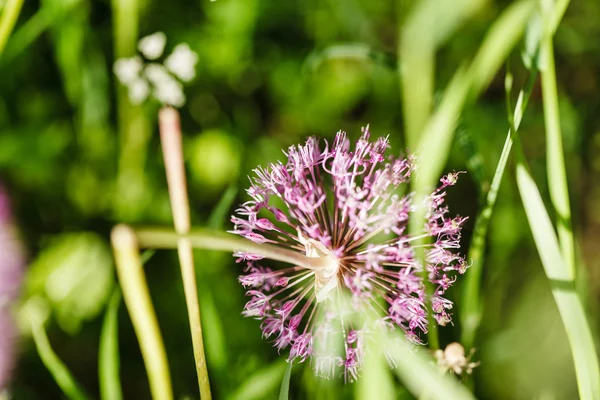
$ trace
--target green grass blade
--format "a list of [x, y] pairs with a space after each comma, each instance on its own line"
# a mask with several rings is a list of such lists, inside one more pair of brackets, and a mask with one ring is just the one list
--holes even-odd
[[33, 338], [39, 355], [45, 367], [47, 368], [62, 391], [70, 400], [84, 400], [89, 398], [66, 366], [55, 353], [50, 344], [42, 322], [32, 317], [31, 325]]
[[419, 136], [429, 117], [433, 103], [435, 64], [435, 54], [437, 49], [464, 21], [478, 10], [486, 2], [482, 0], [468, 0], [464, 1], [446, 0], [428, 0], [416, 3], [405, 23], [401, 24], [398, 54], [398, 71], [401, 84], [403, 112], [407, 145], [412, 151], [417, 147]]
[[109, 302], [105, 316], [100, 337], [99, 354], [99, 382], [101, 398], [105, 400], [119, 400], [123, 399], [119, 375], [120, 367], [120, 362], [118, 342], [118, 312], [121, 299], [121, 291], [117, 288], [113, 293]]
[[[570, 205], [568, 190], [567, 178], [561, 132], [555, 67], [552, 38], [552, 33], [548, 32], [542, 42], [541, 53], [543, 59], [541, 63], [544, 67], [541, 71], [541, 79], [546, 137], [547, 177], [551, 202], [557, 215], [557, 225], [558, 237], [563, 257], [569, 269], [570, 275], [574, 279], [576, 270], [575, 259], [575, 249], [572, 229]], [[549, 12], [543, 12], [547, 25], [550, 25], [551, 17]], [[552, 29], [548, 26], [547, 30]]]
[[289, 362], [282, 380], [278, 399], [281, 400], [288, 400], [289, 396], [289, 388], [290, 384], [291, 372], [293, 367], [293, 363]]
[[10, 35], [19, 16], [24, 0], [7, 0], [4, 4], [1, 10], [0, 23], [0, 56], [1, 56]]
[[[524, 88], [520, 91], [514, 112], [509, 109], [511, 125], [514, 125], [509, 130], [489, 189], [486, 195], [483, 208], [477, 217], [467, 259], [473, 263], [465, 277], [465, 282], [462, 294], [461, 310], [460, 314], [462, 330], [461, 335], [461, 342], [466, 349], [470, 349], [474, 343], [475, 336], [481, 320], [482, 307], [481, 294], [481, 278], [483, 270], [483, 261], [485, 250], [485, 240], [498, 193], [504, 174], [513, 143], [512, 136], [518, 129], [536, 80], [537, 73], [533, 69]], [[507, 90], [507, 101], [510, 108], [509, 94]]]
[[494, 23], [488, 32], [485, 39], [469, 67], [458, 70], [446, 90], [439, 107], [427, 124], [419, 148], [422, 159], [419, 172], [417, 192], [423, 194], [432, 187], [440, 176], [449, 154], [457, 121], [468, 97], [474, 97], [480, 94], [487, 86], [500, 67], [523, 34], [527, 21], [534, 11], [535, 2], [522, 1], [510, 5]]
[[520, 148], [518, 152], [519, 158], [516, 169], [517, 175], [517, 183], [527, 217], [546, 275], [550, 281], [554, 297], [565, 328], [573, 356], [580, 398], [585, 399], [600, 399], [600, 371], [593, 338], [589, 324], [586, 318], [583, 306], [576, 292], [573, 278], [568, 266], [564, 261], [556, 235], [549, 216], [544, 205], [539, 191], [529, 172]]
[[397, 391], [395, 387], [393, 373], [386, 359], [369, 351], [365, 356], [362, 375], [354, 384], [354, 396], [356, 400], [369, 400], [375, 398], [379, 400], [391, 400], [397, 398]]

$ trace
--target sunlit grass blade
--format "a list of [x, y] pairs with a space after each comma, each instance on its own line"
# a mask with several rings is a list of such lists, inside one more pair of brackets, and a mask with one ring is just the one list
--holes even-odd
[[369, 400], [375, 398], [379, 400], [391, 400], [397, 398], [393, 374], [385, 357], [378, 356], [372, 352], [368, 352], [365, 357], [364, 365], [361, 377], [354, 383], [355, 391], [355, 399], [360, 400]]
[[266, 393], [271, 393], [275, 394], [280, 386], [282, 379], [288, 368], [288, 364], [283, 361], [280, 361], [258, 370], [250, 375], [234, 393], [227, 398], [230, 400], [255, 400], [264, 399]]
[[99, 382], [101, 398], [107, 400], [119, 400], [123, 398], [120, 380], [120, 362], [118, 340], [118, 312], [121, 299], [121, 291], [117, 288], [113, 293], [109, 302], [105, 316], [101, 332], [99, 348]]
[[[482, 314], [481, 281], [485, 249], [485, 242], [489, 224], [506, 167], [513, 143], [512, 134], [518, 130], [536, 80], [537, 72], [534, 68], [530, 73], [528, 80], [524, 87], [520, 92], [515, 107], [515, 111], [511, 110], [510, 93], [507, 86], [507, 110], [510, 115], [510, 127], [489, 189], [486, 194], [484, 204], [476, 220], [467, 258], [472, 263], [465, 277], [465, 282], [463, 287], [460, 317], [461, 321], [461, 343], [468, 349], [473, 346], [477, 329], [480, 323]], [[508, 75], [507, 80], [513, 80]]]
[[[510, 52], [523, 34], [526, 24], [535, 7], [535, 2], [523, 1], [511, 5], [501, 14], [490, 28], [483, 42], [471, 63], [458, 69], [446, 89], [439, 106], [427, 122], [420, 140], [417, 153], [420, 157], [418, 169], [415, 174], [413, 186], [417, 199], [423, 198], [438, 180], [447, 161], [452, 143], [457, 122], [469, 96], [474, 97], [480, 94], [487, 86]], [[410, 232], [415, 236], [421, 233], [426, 210], [422, 207], [416, 211], [409, 223]], [[428, 342], [433, 349], [439, 347], [438, 342], [437, 326], [430, 309], [428, 318], [429, 322]], [[426, 287], [426, 294], [430, 298], [433, 292], [432, 285], [428, 283], [427, 272], [424, 268], [423, 276]], [[417, 258], [422, 260], [424, 256], [422, 251], [418, 251]]]
[[593, 338], [590, 327], [585, 315], [583, 305], [575, 290], [575, 285], [572, 273], [564, 261], [554, 229], [538, 189], [527, 167], [522, 151], [517, 147], [518, 162], [516, 168], [518, 187], [535, 243], [547, 276], [550, 282], [555, 300], [566, 331], [571, 349], [575, 367], [580, 398], [585, 399], [600, 399], [600, 371]]
[[466, 0], [462, 1], [446, 0], [427, 0], [415, 3], [413, 8], [404, 22], [400, 24], [398, 56], [398, 69], [401, 85], [403, 112], [405, 123], [405, 134], [408, 148], [414, 151], [418, 143], [419, 136], [429, 117], [433, 103], [436, 50], [461, 24], [484, 4], [485, 0]]
[[571, 213], [561, 131], [553, 47], [551, 27], [552, 20], [550, 12], [544, 6], [542, 13], [546, 28], [546, 33], [541, 44], [541, 52], [543, 69], [541, 71], [541, 79], [546, 137], [547, 178], [550, 198], [557, 216], [557, 225], [558, 237], [563, 258], [570, 271], [570, 275], [575, 278], [575, 250], [571, 219]]
[[447, 161], [455, 130], [457, 121], [468, 97], [476, 97], [485, 89], [508, 55], [518, 42], [524, 31], [527, 22], [535, 7], [535, 2], [521, 1], [510, 5], [498, 18], [491, 27], [478, 51], [470, 65], [457, 71], [445, 92], [439, 107], [430, 119], [424, 131], [418, 150], [421, 157], [421, 161], [417, 185], [417, 192], [424, 193], [432, 187], [441, 174], [443, 168]]
[[289, 362], [287, 366], [282, 380], [278, 398], [280, 400], [288, 400], [289, 398], [289, 392], [291, 373], [293, 367], [293, 363]]
[[7, 0], [0, 9], [1, 16], [0, 17], [0, 56], [2, 55], [3, 51], [8, 40], [12, 32], [20, 13], [24, 0]]
[[31, 322], [31, 330], [38, 353], [44, 365], [49, 371], [60, 388], [67, 398], [71, 400], [84, 400], [89, 398], [66, 366], [55, 353], [50, 344], [43, 325], [42, 321], [32, 317]]

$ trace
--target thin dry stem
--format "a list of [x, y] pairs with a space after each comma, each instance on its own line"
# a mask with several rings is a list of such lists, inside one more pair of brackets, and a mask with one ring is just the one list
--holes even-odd
[[[170, 199], [175, 229], [177, 233], [183, 235], [189, 233], [190, 227], [190, 215], [183, 157], [181, 132], [179, 114], [173, 107], [163, 107], [159, 112], [159, 125]], [[208, 400], [212, 399], [205, 355], [196, 279], [194, 265], [192, 244], [188, 239], [180, 238], [177, 244], [191, 333], [201, 399]]]

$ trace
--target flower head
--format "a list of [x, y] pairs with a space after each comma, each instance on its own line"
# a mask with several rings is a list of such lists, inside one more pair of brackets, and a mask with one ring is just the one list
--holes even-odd
[[[164, 60], [164, 65], [156, 61], [163, 56], [167, 38], [163, 32], [158, 32], [140, 39], [138, 43], [138, 49], [143, 57], [139, 55], [127, 58], [118, 59], [114, 65], [114, 72], [120, 82], [127, 87], [130, 102], [136, 105], [141, 104], [151, 96], [162, 104], [180, 107], [185, 104], [186, 100], [181, 81], [189, 83], [195, 76], [195, 70], [198, 59], [197, 54], [191, 50], [187, 44], [178, 44], [171, 53]], [[144, 62], [149, 59], [153, 62]]]
[[[257, 168], [248, 193], [252, 199], [241, 206], [232, 218], [234, 232], [257, 243], [273, 244], [319, 260], [317, 264], [289, 266], [285, 268], [267, 267], [259, 254], [235, 253], [239, 260], [248, 264], [240, 280], [250, 298], [242, 314], [261, 320], [263, 336], [272, 340], [279, 351], [289, 348], [289, 360], [310, 361], [316, 373], [329, 378], [341, 369], [346, 380], [356, 380], [363, 362], [368, 334], [375, 326], [388, 330], [399, 326], [411, 341], [421, 344], [421, 334], [428, 330], [427, 308], [430, 304], [438, 325], [450, 323], [452, 303], [443, 296], [456, 278], [456, 272], [463, 273], [467, 266], [466, 260], [452, 251], [459, 248], [461, 228], [466, 218], [448, 216], [448, 207], [444, 204], [446, 188], [456, 182], [458, 174], [454, 172], [442, 178], [440, 186], [424, 200], [416, 201], [414, 195], [403, 193], [415, 166], [413, 158], [396, 158], [385, 154], [389, 144], [386, 137], [372, 141], [367, 127], [353, 148], [345, 132], [338, 132], [332, 145], [310, 137], [304, 145], [292, 146], [285, 153], [288, 162], [270, 164], [268, 168]], [[419, 207], [426, 207], [423, 235], [409, 236], [407, 226], [410, 216]], [[423, 279], [424, 275], [436, 287], [432, 298], [427, 298]], [[375, 324], [367, 324], [354, 317], [357, 313], [368, 317]], [[424, 266], [413, 246], [424, 247]]]
[[12, 306], [19, 294], [25, 266], [25, 259], [23, 249], [14, 228], [7, 194], [0, 185], [0, 260], [3, 260], [0, 264], [0, 333], [0, 396], [8, 384], [15, 364], [17, 331], [12, 312]]

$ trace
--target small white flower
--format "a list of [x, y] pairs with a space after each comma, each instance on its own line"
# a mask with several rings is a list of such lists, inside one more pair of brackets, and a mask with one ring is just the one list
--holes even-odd
[[165, 68], [162, 64], [152, 63], [145, 68], [144, 72], [146, 76], [152, 84], [157, 85], [162, 83], [174, 81], [175, 79]]
[[131, 82], [128, 86], [128, 92], [129, 98], [132, 104], [137, 105], [141, 104], [147, 99], [150, 92], [150, 87], [148, 83], [145, 79], [141, 78]]
[[166, 68], [182, 80], [186, 82], [192, 80], [195, 76], [195, 67], [198, 60], [198, 55], [190, 49], [190, 47], [186, 44], [178, 44], [165, 61]]
[[157, 32], [153, 34], [145, 37], [141, 39], [138, 43], [138, 49], [147, 59], [154, 60], [160, 57], [163, 53], [166, 42], [166, 35], [162, 32]]
[[154, 82], [155, 89], [153, 93], [155, 98], [162, 103], [176, 107], [180, 107], [184, 105], [186, 100], [181, 83], [174, 79], [169, 80], [171, 81]]
[[114, 72], [120, 82], [127, 87], [130, 102], [135, 105], [141, 104], [151, 96], [161, 103], [177, 107], [184, 106], [186, 99], [181, 81], [189, 81], [195, 77], [195, 66], [199, 57], [185, 44], [181, 44], [175, 47], [174, 51], [168, 56], [164, 63], [154, 62], [145, 63], [145, 60], [155, 60], [162, 56], [166, 43], [166, 35], [162, 32], [158, 32], [141, 39], [138, 43], [138, 49], [145, 58], [138, 56], [116, 60], [114, 67]]
[[141, 71], [143, 67], [142, 59], [138, 56], [127, 58], [123, 58], [119, 59], [115, 62], [113, 70], [119, 81], [124, 84], [127, 85], [138, 79]]

